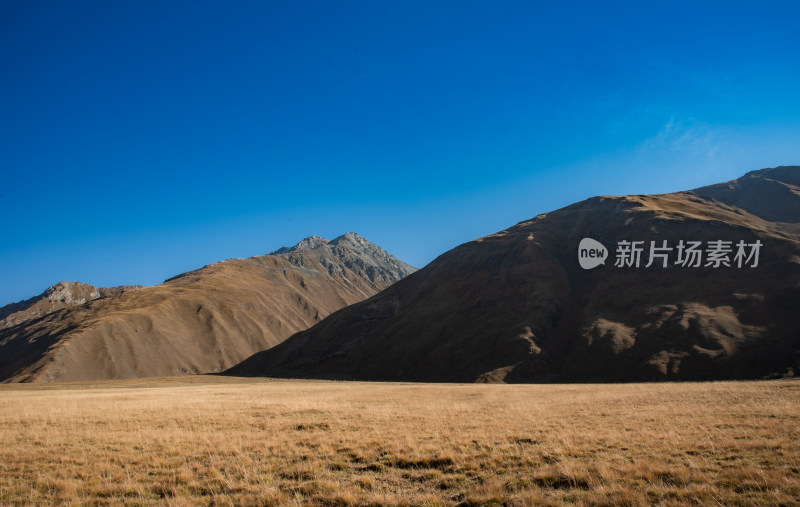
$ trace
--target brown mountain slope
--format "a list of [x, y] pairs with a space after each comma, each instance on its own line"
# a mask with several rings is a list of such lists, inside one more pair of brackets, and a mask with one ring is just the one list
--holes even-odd
[[321, 238], [303, 242], [294, 248], [280, 249], [283, 253], [245, 259], [226, 260], [173, 278], [160, 285], [89, 300], [74, 308], [60, 309], [0, 330], [0, 380], [43, 382], [172, 375], [190, 372], [216, 372], [231, 366], [257, 351], [277, 344], [295, 332], [305, 329], [333, 311], [371, 296], [414, 270], [356, 234], [350, 233], [329, 242]]
[[[800, 365], [800, 198], [800, 167], [782, 167], [749, 173], [736, 181], [686, 192], [647, 196], [597, 197], [530, 219], [506, 230], [460, 246], [444, 254], [423, 269], [368, 300], [340, 310], [308, 330], [298, 333], [275, 348], [257, 354], [227, 372], [231, 374], [348, 379], [511, 382], [753, 378], [796, 371]], [[676, 266], [677, 250], [670, 251], [666, 268], [659, 258], [647, 269], [650, 241], [661, 247], [665, 239], [673, 249], [682, 241], [701, 241], [705, 251], [710, 241], [761, 242], [759, 265], [736, 266], [734, 250], [729, 256], [732, 267], [707, 265], [707, 250], [700, 267]], [[602, 242], [610, 252], [605, 264], [587, 271], [578, 264], [578, 244], [586, 237]], [[643, 241], [646, 246], [640, 267], [615, 266], [617, 246], [622, 241]]]

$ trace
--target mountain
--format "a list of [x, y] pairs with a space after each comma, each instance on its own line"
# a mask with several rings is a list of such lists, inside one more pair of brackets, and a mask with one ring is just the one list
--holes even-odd
[[594, 197], [454, 248], [417, 272], [371, 298], [341, 310], [271, 349], [259, 352], [227, 372], [234, 375], [376, 380], [479, 382], [589, 382], [758, 378], [798, 374], [800, 363], [800, 167], [779, 167], [751, 172], [731, 182], [671, 194]]
[[63, 282], [47, 290], [42, 296], [4, 307], [3, 325], [0, 329], [0, 380], [7, 382], [45, 382], [174, 375], [184, 373], [220, 372], [256, 352], [277, 344], [294, 333], [307, 328], [334, 311], [373, 295], [416, 270], [354, 233], [349, 233], [330, 241], [316, 237], [303, 240], [297, 245], [266, 256], [222, 261], [172, 278], [159, 285], [133, 289], [96, 289], [89, 285]]
[[91, 285], [78, 282], [71, 282], [63, 281], [51, 286], [38, 296], [16, 303], [12, 303], [0, 308], [0, 329], [12, 327], [56, 311], [80, 305], [99, 298], [113, 295], [128, 290], [139, 288], [141, 286], [123, 286], [108, 288], [98, 288]]

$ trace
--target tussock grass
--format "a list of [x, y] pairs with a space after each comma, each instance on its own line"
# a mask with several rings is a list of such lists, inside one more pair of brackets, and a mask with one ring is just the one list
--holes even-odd
[[601, 385], [455, 385], [324, 382], [186, 377], [181, 378], [35, 386], [0, 386], [0, 504], [93, 503], [103, 504], [236, 505], [527, 505], [531, 504], [650, 505], [742, 504], [747, 505], [797, 505], [800, 497], [800, 381]]

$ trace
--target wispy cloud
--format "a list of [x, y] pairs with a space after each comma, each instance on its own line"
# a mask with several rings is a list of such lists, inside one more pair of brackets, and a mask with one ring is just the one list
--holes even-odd
[[751, 170], [782, 165], [800, 165], [800, 125], [753, 125], [747, 126], [715, 125], [692, 118], [674, 115], [666, 117], [663, 123], [633, 147], [604, 153], [576, 163], [557, 168], [557, 173], [570, 175], [573, 187], [581, 189], [586, 195], [657, 193], [685, 190], [736, 178]]
[[671, 118], [654, 137], [642, 144], [641, 151], [670, 152], [676, 162], [688, 163], [700, 169], [713, 170], [717, 168], [725, 168], [736, 171], [749, 170], [780, 165], [789, 165], [800, 164], [800, 125], [786, 125], [774, 126], [752, 125], [748, 126], [712, 125], [691, 119], [680, 119]]
[[724, 136], [717, 130], [706, 124], [697, 121], [691, 118], [680, 119], [671, 116], [661, 129], [652, 137], [646, 140], [639, 149], [646, 150], [665, 151], [698, 157], [713, 157], [719, 152], [725, 142]]

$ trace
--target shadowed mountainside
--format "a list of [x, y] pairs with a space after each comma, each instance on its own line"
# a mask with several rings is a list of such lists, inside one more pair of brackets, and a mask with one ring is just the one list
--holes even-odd
[[[800, 167], [781, 167], [753, 172], [730, 182], [674, 194], [595, 197], [518, 224], [506, 230], [464, 244], [442, 255], [423, 269], [365, 301], [340, 310], [313, 327], [295, 335], [278, 346], [254, 355], [226, 373], [236, 375], [378, 380], [519, 382], [553, 382], [755, 378], [796, 373], [800, 367]], [[732, 241], [731, 267], [706, 266], [706, 257], [699, 268], [675, 265], [677, 251], [671, 251], [667, 268], [658, 261], [646, 269], [651, 241], [661, 247], [665, 239], [673, 249], [682, 241], [701, 241], [704, 251], [711, 241]], [[586, 237], [599, 241], [610, 250], [606, 264], [587, 271], [578, 264], [578, 244]], [[623, 240], [645, 242], [640, 267], [614, 265], [617, 246]], [[737, 267], [734, 257], [737, 242], [761, 243], [759, 265]]]
[[34, 315], [29, 308], [27, 318], [0, 328], [0, 378], [4, 381], [43, 382], [174, 375], [183, 373], [218, 372], [233, 365], [257, 351], [277, 344], [295, 332], [305, 329], [334, 311], [375, 294], [415, 270], [353, 232], [330, 241], [320, 238], [310, 238], [291, 248], [280, 249], [280, 253], [246, 259], [231, 259], [174, 277], [157, 286], [123, 291], [110, 290], [105, 294], [83, 283], [58, 284], [54, 303], [46, 296], [17, 304], [13, 309], [16, 315], [25, 307], [36, 308], [39, 313]]

